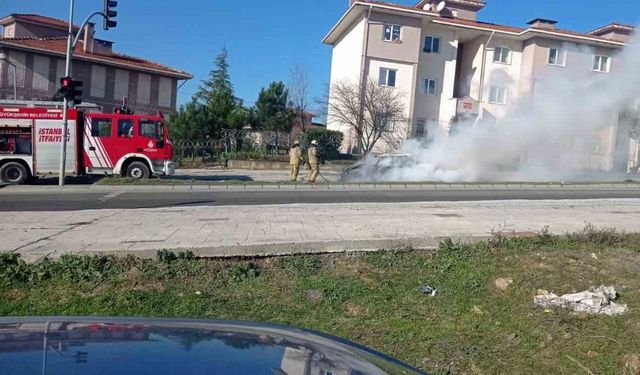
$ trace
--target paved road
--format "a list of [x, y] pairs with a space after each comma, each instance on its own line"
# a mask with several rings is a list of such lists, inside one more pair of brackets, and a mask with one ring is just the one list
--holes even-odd
[[308, 191], [132, 191], [128, 192], [118, 191], [111, 192], [107, 191], [81, 190], [69, 192], [45, 191], [0, 190], [0, 212], [34, 211], [68, 211], [104, 209], [160, 208], [192, 206], [222, 206], [239, 205], [243, 206], [306, 203], [316, 204], [325, 203], [394, 203], [427, 202], [488, 201], [523, 200], [613, 199], [640, 199], [640, 189], [583, 189], [575, 188], [506, 189], [489, 189], [417, 190]]

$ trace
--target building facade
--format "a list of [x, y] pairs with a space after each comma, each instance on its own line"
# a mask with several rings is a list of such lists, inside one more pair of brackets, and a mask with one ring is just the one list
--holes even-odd
[[[89, 24], [84, 30], [75, 25], [75, 31], [82, 34], [74, 53], [72, 77], [83, 82], [83, 101], [97, 104], [107, 113], [122, 105], [124, 99], [138, 114], [155, 114], [159, 111], [171, 113], [176, 110], [177, 90], [180, 82], [193, 78], [190, 74], [152, 61], [119, 53], [114, 51], [112, 42], [95, 38], [94, 24]], [[33, 14], [12, 14], [0, 19], [0, 23], [3, 27], [0, 43], [0, 100], [38, 100], [47, 101], [54, 100], [59, 86], [59, 79], [64, 76], [68, 25], [65, 21]]]
[[[396, 89], [401, 93], [405, 106], [407, 118], [411, 119], [409, 135], [417, 137], [424, 136], [430, 127], [439, 127], [448, 130], [458, 121], [488, 121], [501, 119], [518, 104], [535, 99], [536, 93], [544, 92], [545, 79], [551, 71], [561, 69], [579, 74], [601, 74], [610, 72], [616, 65], [616, 56], [630, 39], [634, 31], [633, 27], [614, 23], [585, 34], [559, 29], [554, 20], [536, 19], [529, 22], [527, 27], [513, 27], [477, 21], [477, 15], [487, 4], [480, 0], [449, 0], [445, 1], [421, 0], [414, 6], [405, 6], [381, 2], [351, 0], [347, 11], [322, 41], [333, 47], [331, 70], [331, 84], [346, 80], [356, 82], [368, 79]], [[599, 151], [602, 157], [593, 159], [594, 169], [611, 169], [615, 161], [612, 157], [616, 144], [615, 127], [605, 137]], [[357, 149], [357, 138], [351, 129], [333, 120], [328, 114], [328, 129], [342, 131], [345, 135], [344, 151]], [[385, 152], [386, 143], [380, 142], [376, 151]]]

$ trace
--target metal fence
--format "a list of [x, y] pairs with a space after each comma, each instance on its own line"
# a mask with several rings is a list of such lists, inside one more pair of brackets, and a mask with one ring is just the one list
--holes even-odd
[[300, 138], [300, 135], [267, 131], [237, 130], [233, 129], [223, 129], [219, 138], [207, 138], [200, 140], [178, 140], [174, 141], [174, 145], [176, 158], [183, 159], [191, 159], [202, 158], [203, 160], [214, 159], [219, 159], [224, 153], [243, 152], [248, 152], [263, 153], [269, 155], [282, 155], [287, 153], [294, 141]]
[[[195, 160], [199, 158], [203, 161], [213, 161], [225, 159], [226, 155], [236, 153], [245, 153], [245, 155], [261, 156], [272, 155], [286, 155], [295, 141], [303, 141], [303, 134], [298, 132], [288, 133], [278, 133], [271, 131], [239, 130], [232, 129], [223, 129], [220, 134], [220, 138], [207, 138], [200, 140], [174, 140], [175, 159], [190, 159]], [[325, 136], [320, 140], [322, 148], [338, 149], [341, 143], [341, 139], [331, 136]]]

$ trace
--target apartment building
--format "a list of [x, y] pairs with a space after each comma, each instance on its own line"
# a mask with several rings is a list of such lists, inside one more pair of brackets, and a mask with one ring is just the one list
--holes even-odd
[[[557, 21], [537, 18], [530, 21], [526, 27], [514, 27], [478, 21], [478, 14], [488, 3], [480, 0], [420, 0], [414, 7], [381, 2], [351, 0], [347, 11], [324, 39], [323, 43], [333, 46], [331, 69], [331, 83], [348, 80], [354, 82], [371, 79], [382, 85], [393, 87], [403, 94], [407, 118], [411, 119], [410, 136], [424, 136], [432, 127], [439, 127], [447, 131], [459, 120], [478, 121], [495, 121], [503, 117], [518, 104], [535, 99], [536, 92], [541, 93], [547, 83], [544, 79], [550, 71], [562, 69], [589, 74], [606, 74], [616, 67], [616, 56], [631, 38], [634, 27], [613, 23], [587, 33], [581, 33], [557, 28]], [[603, 134], [595, 157], [590, 159], [590, 169], [612, 169], [616, 162], [613, 158], [616, 141], [616, 123], [612, 119], [612, 127]], [[358, 142], [354, 133], [347, 127], [333, 120], [329, 113], [328, 128], [345, 132], [344, 151], [357, 150]], [[381, 141], [376, 151], [384, 153], [386, 145]]]
[[[96, 38], [93, 23], [89, 25], [81, 31], [79, 26], [74, 26], [76, 32], [81, 34], [73, 59], [73, 78], [83, 81], [83, 101], [97, 104], [106, 112], [110, 112], [121, 105], [125, 98], [136, 113], [147, 114], [156, 114], [159, 110], [168, 113], [176, 111], [177, 89], [181, 81], [192, 79], [192, 74], [145, 59], [119, 53], [113, 50], [113, 42]], [[64, 76], [68, 26], [67, 22], [53, 18], [31, 14], [12, 14], [0, 19], [0, 24], [3, 28], [0, 40], [0, 99], [13, 100], [15, 95], [17, 100], [39, 100], [48, 101], [54, 98], [59, 87], [59, 79]]]

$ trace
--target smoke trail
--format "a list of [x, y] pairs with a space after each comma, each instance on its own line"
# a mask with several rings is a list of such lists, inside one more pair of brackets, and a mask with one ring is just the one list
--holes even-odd
[[[633, 42], [620, 53], [612, 57], [610, 74], [591, 72], [590, 59], [584, 69], [559, 68], [538, 80], [532, 100], [527, 94], [520, 104], [510, 105], [514, 109], [503, 118], [495, 122], [474, 124], [470, 123], [458, 124], [458, 131], [448, 134], [441, 132], [432, 133], [428, 139], [406, 141], [399, 152], [410, 156], [382, 159], [368, 157], [353, 175], [353, 179], [375, 181], [441, 181], [445, 182], [503, 180], [539, 181], [580, 178], [580, 171], [612, 169], [614, 153], [610, 150], [603, 156], [594, 156], [594, 150], [616, 144], [616, 137], [623, 136], [628, 144], [628, 132], [617, 127], [619, 113], [637, 102], [640, 97], [640, 43]], [[564, 48], [582, 49], [581, 55], [593, 56], [597, 51], [568, 45]]]

